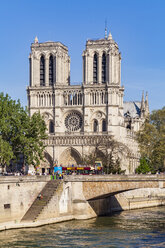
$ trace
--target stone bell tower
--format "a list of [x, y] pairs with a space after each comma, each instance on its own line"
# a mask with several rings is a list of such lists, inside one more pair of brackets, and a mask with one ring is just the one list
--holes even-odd
[[86, 49], [83, 53], [83, 80], [84, 84], [88, 85], [93, 84], [103, 84], [107, 83], [109, 85], [113, 84], [118, 85], [122, 84], [121, 83], [121, 55], [117, 44], [112, 38], [111, 32], [108, 37], [109, 38], [97, 40], [88, 40], [86, 44]]
[[[93, 130], [93, 125], [98, 125], [97, 131], [100, 132], [103, 130], [110, 134], [116, 135], [116, 134], [120, 135], [123, 123], [123, 101], [124, 89], [121, 85], [121, 55], [117, 44], [112, 38], [111, 32], [109, 33], [108, 38], [93, 40], [88, 40], [86, 43], [86, 48], [83, 54], [83, 83], [85, 95], [85, 104], [84, 115], [85, 123], [89, 123], [89, 119], [92, 119], [91, 113], [91, 109], [93, 109], [93, 112], [98, 112], [98, 117], [102, 113], [100, 125], [96, 115], [93, 122], [97, 124], [90, 124], [90, 127], [86, 125], [84, 130], [89, 132]], [[104, 123], [105, 128], [101, 128], [102, 123]]]
[[[48, 123], [51, 119], [52, 130], [54, 129], [55, 117], [55, 105], [60, 103], [59, 94], [59, 87], [65, 87], [70, 85], [70, 58], [68, 54], [68, 48], [60, 42], [54, 42], [48, 41], [50, 42], [39, 43], [37, 36], [34, 41], [31, 45], [31, 52], [29, 56], [30, 74], [29, 86], [27, 91], [28, 93], [28, 100], [30, 115], [37, 111], [46, 116], [48, 116]], [[46, 124], [49, 126], [49, 123]]]
[[70, 83], [70, 59], [68, 55], [68, 48], [61, 43], [59, 42], [53, 42], [49, 41], [49, 42], [40, 43], [38, 42], [38, 38], [36, 36], [34, 43], [32, 43], [31, 48], [31, 52], [29, 57], [30, 69], [30, 86], [32, 87], [36, 86], [37, 87], [49, 87], [55, 85], [69, 85]]

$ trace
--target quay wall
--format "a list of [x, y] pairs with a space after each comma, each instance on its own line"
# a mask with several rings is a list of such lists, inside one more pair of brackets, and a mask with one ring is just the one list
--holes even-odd
[[11, 221], [19, 222], [20, 220], [26, 212], [38, 195], [39, 193], [50, 179], [50, 177], [46, 176], [24, 176], [1, 176], [0, 179], [0, 223]]
[[[46, 176], [0, 177], [0, 230], [11, 228], [31, 227], [73, 219], [86, 219], [98, 216], [99, 215], [107, 215], [115, 211], [125, 210], [129, 210], [137, 208], [141, 208], [165, 205], [165, 176], [163, 177], [133, 177], [109, 176], [87, 177], [76, 176], [76, 177], [69, 176], [64, 178], [64, 179], [52, 196], [50, 200], [41, 212], [34, 222], [22, 223], [21, 220], [36, 198], [50, 179], [50, 176]], [[89, 199], [89, 196], [96, 196], [96, 189], [97, 181], [99, 186], [106, 193], [103, 197], [102, 195]], [[112, 192], [107, 196], [107, 189], [110, 189], [111, 184], [115, 190], [119, 191], [113, 195]], [[125, 188], [128, 190], [124, 192], [120, 192], [119, 188], [120, 182], [123, 187], [125, 181]], [[134, 188], [137, 181], [137, 188], [130, 190], [132, 180]], [[91, 192], [85, 192], [89, 182]], [[142, 180], [140, 189], [140, 178]], [[148, 185], [153, 187], [147, 187]]]

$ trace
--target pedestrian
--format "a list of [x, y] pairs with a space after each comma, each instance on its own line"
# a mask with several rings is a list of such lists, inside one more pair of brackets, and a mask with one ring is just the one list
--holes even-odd
[[40, 193], [37, 198], [40, 200], [44, 199], [43, 198], [43, 195]]

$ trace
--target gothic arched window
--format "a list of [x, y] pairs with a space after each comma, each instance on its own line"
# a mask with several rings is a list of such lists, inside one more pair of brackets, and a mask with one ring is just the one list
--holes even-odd
[[102, 124], [102, 132], [106, 132], [107, 130], [106, 121], [107, 120], [103, 119]]
[[43, 55], [42, 55], [40, 59], [40, 84], [41, 86], [45, 86], [45, 59]]
[[105, 83], [106, 81], [106, 55], [107, 54], [103, 53], [102, 58], [102, 83]]
[[49, 126], [49, 133], [54, 133], [54, 122], [51, 120], [50, 119]]
[[53, 85], [53, 57], [52, 54], [49, 58], [49, 85]]
[[94, 132], [98, 132], [98, 121], [96, 120], [94, 120], [93, 125], [93, 130]]
[[94, 54], [93, 63], [93, 83], [98, 83], [98, 58], [96, 53]]

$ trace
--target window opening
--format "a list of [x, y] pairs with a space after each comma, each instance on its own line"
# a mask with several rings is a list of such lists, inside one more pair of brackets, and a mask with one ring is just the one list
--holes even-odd
[[54, 133], [54, 125], [53, 121], [50, 121], [49, 124], [49, 133]]
[[93, 129], [94, 132], [98, 132], [98, 121], [96, 120], [94, 120]]
[[40, 61], [40, 84], [41, 86], [45, 86], [45, 61], [44, 56], [41, 56]]
[[53, 84], [53, 56], [51, 55], [49, 59], [49, 85], [52, 86]]
[[97, 54], [94, 54], [93, 63], [93, 83], [98, 83], [98, 78], [97, 73], [98, 75], [97, 71], [98, 72], [97, 68], [98, 66], [98, 61]]
[[102, 58], [102, 83], [105, 83], [106, 81], [106, 57], [105, 53], [103, 53]]
[[106, 120], [104, 119], [102, 122], [102, 132], [106, 132], [107, 130], [106, 124]]

